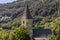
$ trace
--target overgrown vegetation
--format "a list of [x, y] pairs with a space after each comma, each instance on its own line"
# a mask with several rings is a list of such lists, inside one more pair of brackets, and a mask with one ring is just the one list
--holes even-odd
[[21, 27], [14, 29], [16, 30], [4, 31], [5, 30], [0, 31], [0, 37], [1, 35], [0, 40], [31, 40], [31, 38], [27, 31], [27, 27], [23, 26], [19, 26]]
[[[33, 18], [35, 18], [33, 19], [34, 28], [44, 27], [44, 28], [47, 28], [52, 30], [52, 37], [51, 37], [51, 40], [60, 40], [59, 38], [60, 38], [60, 18], [59, 17], [60, 17], [60, 0], [43, 0], [43, 1], [42, 0], [29, 0], [29, 1], [25, 1], [25, 2], [24, 1], [23, 2], [20, 2], [20, 0], [18, 0], [17, 2], [13, 2], [13, 3], [8, 3], [1, 6], [0, 6], [0, 17], [3, 17], [4, 15], [6, 15], [12, 18], [12, 19], [11, 21], [2, 21], [0, 20], [0, 40], [27, 40], [30, 39], [29, 34], [26, 34], [26, 32], [23, 32], [23, 30], [25, 30], [25, 28], [22, 27], [23, 28], [23, 30], [20, 28], [20, 25], [21, 25], [20, 19], [21, 20], [21, 16], [22, 16], [23, 10], [24, 10], [25, 6], [26, 5], [25, 2], [28, 3], [30, 12]], [[24, 39], [20, 38], [22, 36]], [[12, 31], [10, 32], [10, 31]], [[19, 35], [21, 35], [19, 36]], [[21, 30], [21, 31], [20, 30]], [[22, 32], [21, 31], [22, 31]], [[28, 38], [27, 38], [28, 37]]]

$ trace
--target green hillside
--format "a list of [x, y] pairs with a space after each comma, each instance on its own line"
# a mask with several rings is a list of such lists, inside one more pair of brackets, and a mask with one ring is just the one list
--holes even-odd
[[[2, 34], [2, 35], [0, 35], [0, 36], [2, 36], [2, 37], [0, 37], [1, 40], [21, 40], [21, 39], [19, 39], [20, 36], [18, 36], [18, 35], [21, 35], [22, 36], [21, 34], [18, 33], [21, 32], [20, 30], [20, 25], [21, 25], [21, 16], [22, 16], [25, 7], [26, 8], [26, 4], [28, 4], [29, 7], [29, 10], [31, 14], [34, 19], [33, 19], [33, 26], [34, 28], [39, 28], [39, 27], [42, 27], [46, 29], [51, 29], [53, 33], [52, 37], [49, 37], [52, 38], [51, 40], [60, 40], [59, 37], [60, 37], [60, 30], [59, 29], [60, 29], [60, 0], [27, 0], [25, 1], [23, 0], [21, 1], [21, 0], [17, 0], [18, 1], [12, 2], [12, 3], [3, 4], [0, 6], [0, 34]], [[5, 20], [3, 21], [1, 20], [2, 17], [4, 17], [6, 14], [8, 17], [11, 17], [12, 20]], [[28, 35], [27, 34], [25, 35], [27, 37], [29, 38], [28, 36], [30, 35]], [[23, 29], [21, 29], [23, 31], [24, 28]], [[24, 32], [22, 32], [24, 34]], [[27, 33], [26, 31], [25, 33]], [[16, 37], [18, 37], [17, 39]], [[24, 38], [23, 40], [25, 40]], [[28, 40], [27, 38], [26, 40]], [[4, 34], [4, 33], [6, 33]], [[9, 35], [9, 34], [11, 34]], [[7, 39], [7, 38], [9, 38]], [[57, 38], [55, 39], [55, 38]], [[10, 31], [11, 31], [11, 32]], [[2, 34], [3, 33], [3, 34]], [[15, 33], [16, 33], [16, 34]], [[15, 35], [14, 34], [15, 34]], [[7, 36], [8, 35], [8, 36]], [[16, 35], [17, 35], [17, 36]], [[26, 35], [27, 35], [27, 36]], [[15, 38], [16, 38], [16, 39]]]

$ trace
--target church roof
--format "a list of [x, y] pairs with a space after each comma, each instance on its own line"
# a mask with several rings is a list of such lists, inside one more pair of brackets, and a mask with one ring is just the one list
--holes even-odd
[[27, 4], [26, 11], [26, 18], [28, 19], [32, 19], [31, 13], [30, 13], [28, 5]]

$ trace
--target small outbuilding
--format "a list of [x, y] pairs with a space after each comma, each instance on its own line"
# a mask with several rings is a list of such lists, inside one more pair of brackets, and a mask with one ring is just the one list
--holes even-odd
[[7, 16], [7, 15], [3, 16], [1, 19], [1, 21], [3, 21], [10, 20], [8, 21], [12, 20], [12, 18]]

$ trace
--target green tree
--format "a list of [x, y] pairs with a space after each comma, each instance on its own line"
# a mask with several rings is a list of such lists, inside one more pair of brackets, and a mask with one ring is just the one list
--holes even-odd
[[0, 30], [0, 40], [8, 40], [9, 36], [8, 38], [8, 34], [7, 31], [2, 30], [1, 32]]
[[9, 40], [31, 40], [31, 39], [26, 29], [28, 29], [24, 26], [22, 26], [18, 28], [10, 33], [9, 38]]
[[48, 28], [52, 30], [52, 33], [51, 40], [60, 40], [60, 18], [58, 16], [58, 18], [51, 22], [52, 23], [47, 24], [46, 28]]

